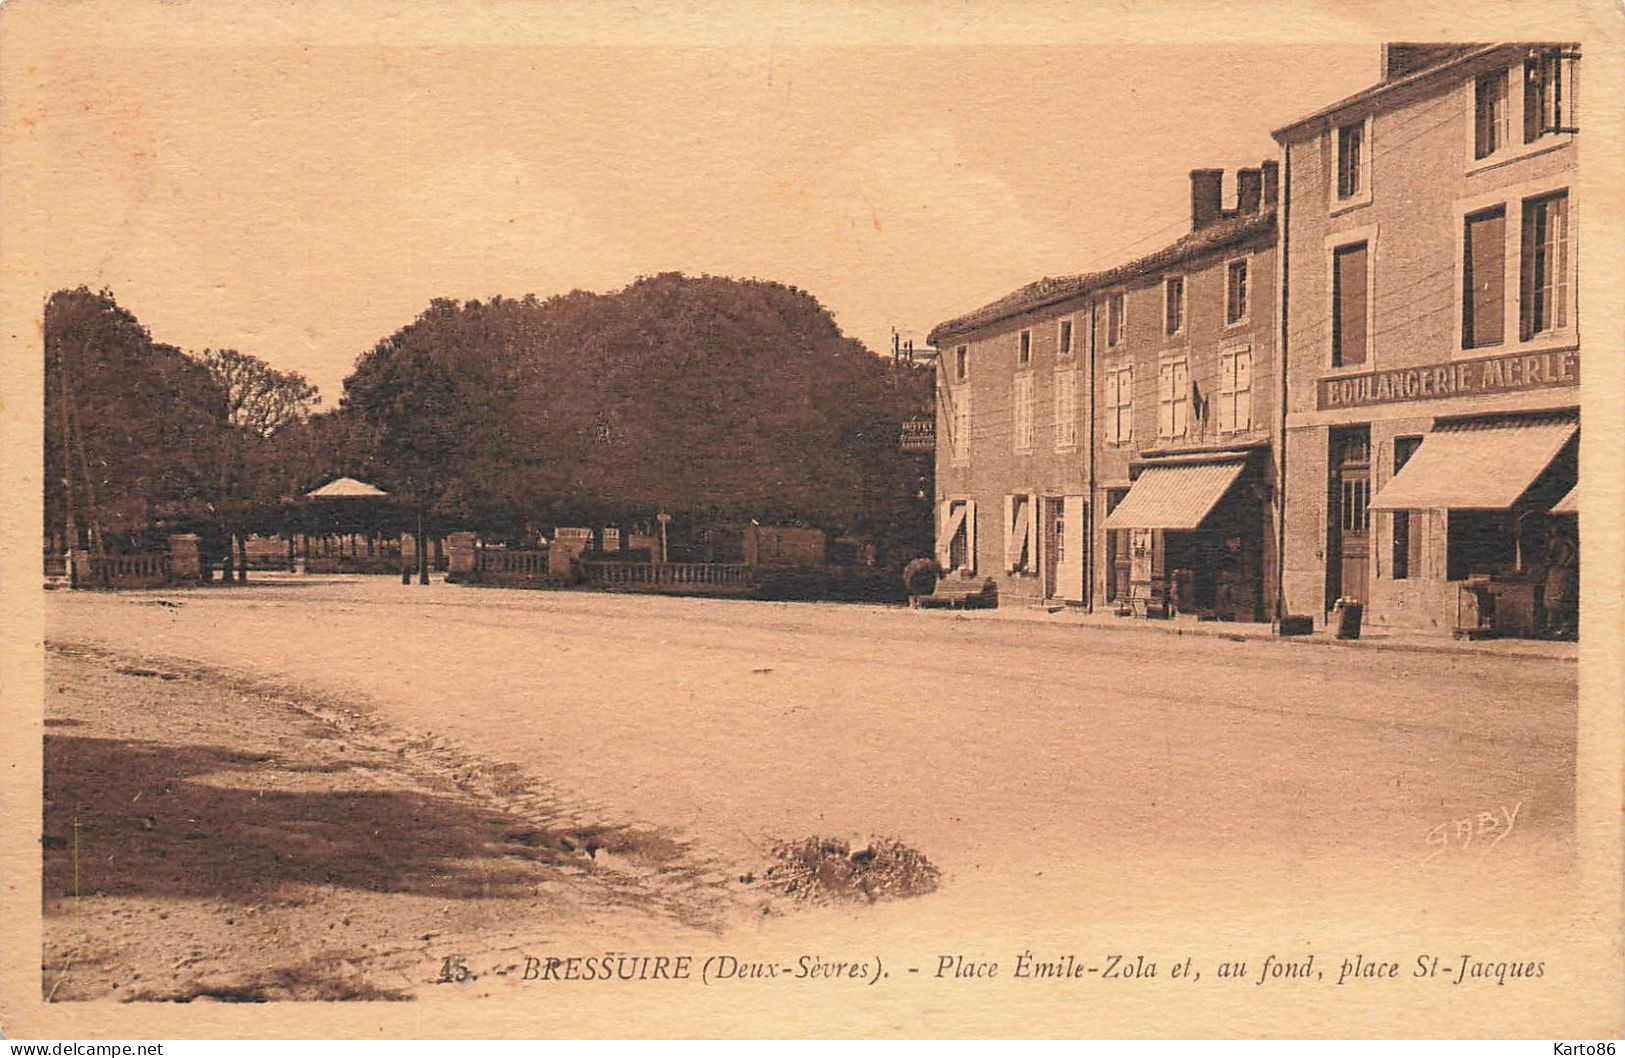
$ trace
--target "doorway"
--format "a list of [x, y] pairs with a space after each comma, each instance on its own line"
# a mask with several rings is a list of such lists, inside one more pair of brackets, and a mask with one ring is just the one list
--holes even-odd
[[1370, 438], [1369, 425], [1332, 430], [1330, 438], [1329, 515], [1327, 578], [1327, 609], [1340, 597], [1364, 604], [1369, 600], [1367, 589], [1370, 559]]

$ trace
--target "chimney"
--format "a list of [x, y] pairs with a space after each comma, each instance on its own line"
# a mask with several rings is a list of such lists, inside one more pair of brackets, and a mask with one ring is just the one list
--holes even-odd
[[1195, 169], [1190, 171], [1191, 201], [1191, 225], [1193, 231], [1206, 227], [1221, 217], [1223, 169]]
[[1259, 168], [1242, 168], [1237, 171], [1237, 213], [1242, 216], [1258, 214], [1260, 203], [1262, 174]]
[[1279, 188], [1279, 161], [1273, 159], [1261, 162], [1262, 180], [1262, 205], [1267, 206], [1273, 206], [1278, 205]]

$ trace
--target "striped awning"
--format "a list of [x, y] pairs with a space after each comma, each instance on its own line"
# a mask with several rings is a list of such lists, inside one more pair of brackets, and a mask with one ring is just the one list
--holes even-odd
[[1563, 496], [1551, 509], [1551, 513], [1566, 514], [1578, 514], [1579, 510], [1578, 492], [1580, 487], [1576, 486]]
[[1575, 434], [1579, 425], [1571, 420], [1544, 420], [1520, 423], [1472, 423], [1443, 425], [1428, 434], [1401, 470], [1381, 490], [1369, 505], [1373, 510], [1444, 509], [1506, 510], [1517, 502]]
[[1139, 529], [1190, 530], [1199, 526], [1237, 480], [1245, 465], [1245, 458], [1210, 462], [1148, 467], [1136, 479], [1125, 497], [1104, 521], [1104, 528], [1110, 530]]

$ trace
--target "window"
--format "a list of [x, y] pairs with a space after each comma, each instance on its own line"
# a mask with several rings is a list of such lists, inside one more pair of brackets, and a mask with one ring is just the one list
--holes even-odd
[[1368, 245], [1363, 242], [1337, 248], [1333, 255], [1332, 366], [1362, 365], [1367, 359], [1368, 328]]
[[1464, 222], [1462, 348], [1469, 349], [1502, 344], [1504, 337], [1505, 284], [1505, 207], [1495, 208], [1467, 216]]
[[1019, 333], [1018, 344], [1018, 366], [1023, 367], [1031, 366], [1031, 330], [1023, 330]]
[[1013, 435], [1014, 447], [1017, 452], [1030, 452], [1033, 446], [1034, 426], [1033, 418], [1034, 408], [1034, 379], [1030, 373], [1015, 377], [1013, 385]]
[[1010, 572], [1027, 572], [1036, 568], [1037, 532], [1040, 520], [1032, 501], [1033, 497], [1027, 494], [1014, 494], [1005, 496], [1005, 569]]
[[1548, 134], [1577, 132], [1575, 85], [1579, 55], [1578, 50], [1561, 48], [1545, 48], [1535, 52], [1524, 64], [1524, 118], [1523, 139], [1525, 143], [1532, 143]]
[[956, 348], [954, 356], [954, 377], [956, 381], [965, 381], [968, 376], [968, 346], [961, 345]]
[[1159, 366], [1159, 405], [1158, 438], [1179, 438], [1187, 435], [1189, 424], [1190, 400], [1190, 387], [1188, 361], [1181, 359], [1163, 361]]
[[1565, 329], [1569, 314], [1569, 266], [1567, 192], [1560, 192], [1539, 198], [1525, 200], [1523, 204], [1520, 258], [1521, 281], [1520, 292], [1520, 337], [1526, 341], [1540, 334]]
[[1227, 325], [1234, 325], [1245, 321], [1248, 317], [1248, 273], [1249, 261], [1244, 258], [1229, 262], [1226, 271], [1226, 300], [1225, 321]]
[[1078, 438], [1078, 425], [1076, 415], [1076, 368], [1069, 367], [1062, 369], [1058, 368], [1054, 374], [1054, 414], [1055, 430], [1054, 445], [1057, 452], [1076, 448]]
[[1185, 304], [1184, 277], [1174, 276], [1164, 279], [1165, 321], [1164, 325], [1165, 335], [1173, 336], [1183, 332], [1185, 319]]
[[1474, 159], [1485, 159], [1507, 145], [1507, 77], [1504, 69], [1478, 77], [1474, 87]]
[[1369, 519], [1370, 482], [1368, 477], [1346, 477], [1341, 480], [1341, 503], [1340, 507], [1341, 529], [1346, 533], [1365, 533], [1368, 529]]
[[951, 396], [953, 415], [951, 445], [952, 459], [954, 466], [967, 466], [970, 461], [972, 420], [971, 413], [971, 389], [966, 385]]
[[976, 565], [976, 505], [974, 501], [962, 499], [952, 499], [943, 504], [937, 544], [937, 558], [944, 568], [950, 570], [974, 570]]
[[1126, 296], [1124, 292], [1117, 292], [1108, 297], [1107, 301], [1106, 348], [1114, 348], [1121, 344], [1125, 335]]
[[[1420, 560], [1421, 519], [1413, 519], [1411, 511], [1399, 510], [1392, 514], [1393, 525], [1391, 579], [1398, 580], [1408, 579], [1412, 568]], [[1422, 437], [1397, 437], [1394, 442], [1393, 472], [1397, 475], [1422, 442]]]
[[1057, 500], [1050, 500], [1055, 565], [1059, 566], [1066, 562], [1065, 533], [1065, 503]]
[[1058, 355], [1063, 358], [1067, 358], [1073, 356], [1073, 321], [1069, 318], [1060, 320], [1058, 326]]
[[1121, 444], [1133, 441], [1132, 405], [1133, 401], [1133, 369], [1131, 365], [1124, 365], [1105, 371], [1105, 438], [1108, 443]]
[[1220, 376], [1218, 394], [1218, 429], [1224, 433], [1251, 430], [1252, 391], [1251, 386], [1252, 352], [1250, 348], [1222, 352], [1220, 358]]
[[1361, 197], [1366, 190], [1366, 124], [1363, 120], [1342, 126], [1337, 129], [1337, 198], [1342, 201]]

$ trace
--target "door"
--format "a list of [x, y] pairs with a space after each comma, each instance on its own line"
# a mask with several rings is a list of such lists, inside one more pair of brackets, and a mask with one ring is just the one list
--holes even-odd
[[1085, 601], [1088, 578], [1087, 521], [1087, 500], [1083, 495], [1065, 496], [1061, 509], [1061, 521], [1057, 526], [1058, 544], [1066, 560], [1059, 565], [1059, 597], [1068, 601], [1081, 603]]
[[1063, 501], [1056, 497], [1044, 497], [1042, 501], [1044, 515], [1043, 528], [1043, 540], [1040, 550], [1043, 560], [1044, 598], [1049, 599], [1060, 597], [1061, 574], [1068, 561], [1066, 550], [1065, 512]]
[[1329, 572], [1335, 571], [1336, 577], [1331, 592], [1332, 598], [1348, 598], [1363, 604], [1367, 601], [1367, 584], [1370, 556], [1370, 472], [1368, 427], [1339, 432], [1333, 435], [1332, 543], [1335, 550], [1335, 561], [1329, 561]]

